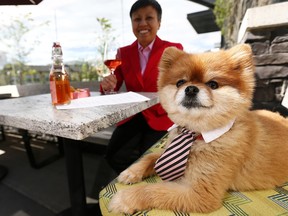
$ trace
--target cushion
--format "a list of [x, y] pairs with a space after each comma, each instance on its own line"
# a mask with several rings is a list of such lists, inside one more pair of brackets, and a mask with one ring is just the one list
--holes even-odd
[[[204, 215], [211, 216], [250, 215], [288, 215], [288, 182], [281, 186], [283, 187], [278, 187], [272, 190], [267, 190], [244, 192], [234, 192], [236, 191], [227, 192], [225, 197], [223, 201], [223, 206], [219, 209], [211, 213], [207, 214], [196, 213], [184, 214], [185, 213], [171, 211], [154, 209], [136, 213], [133, 215], [147, 215], [151, 216], [155, 215], [160, 216], [190, 216], [202, 216]], [[106, 216], [111, 216], [122, 215], [120, 214], [115, 214], [108, 211], [108, 205], [110, 200], [117, 191], [124, 189], [128, 187], [133, 187], [133, 185], [125, 185], [117, 182], [117, 179], [115, 179], [106, 186], [100, 193], [99, 198], [99, 202], [102, 214]], [[167, 135], [166, 135], [147, 151], [145, 154], [153, 152], [158, 150], [163, 147], [167, 139]], [[147, 184], [154, 183], [163, 181], [157, 176], [154, 176], [147, 178], [136, 184]]]

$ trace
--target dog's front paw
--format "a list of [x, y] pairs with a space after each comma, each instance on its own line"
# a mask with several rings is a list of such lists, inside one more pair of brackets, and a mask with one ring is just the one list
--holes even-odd
[[118, 177], [118, 181], [124, 184], [131, 184], [139, 182], [142, 180], [142, 176], [138, 173], [140, 172], [132, 172], [134, 171], [130, 168], [127, 169], [120, 173], [120, 175]]
[[112, 198], [109, 204], [108, 209], [110, 212], [117, 213], [125, 213], [132, 214], [137, 211], [136, 210], [131, 203], [131, 201], [129, 204], [129, 191], [127, 195], [127, 190], [122, 190], [118, 192], [112, 197]]

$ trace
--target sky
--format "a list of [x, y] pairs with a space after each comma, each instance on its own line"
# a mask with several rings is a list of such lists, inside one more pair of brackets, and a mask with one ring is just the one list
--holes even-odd
[[[34, 51], [29, 55], [28, 64], [33, 65], [45, 65], [51, 63], [51, 49], [53, 41], [59, 41], [62, 46], [65, 62], [77, 60], [91, 60], [96, 59], [97, 51], [96, 47], [97, 36], [101, 35], [100, 26], [95, 18], [104, 18], [109, 19], [114, 30], [113, 33], [117, 38], [115, 43], [120, 46], [131, 44], [136, 39], [133, 34], [129, 14], [130, 9], [135, 0], [53, 0], [43, 0], [39, 5], [23, 6], [0, 6], [0, 13], [1, 17], [0, 24], [4, 22], [8, 23], [12, 16], [24, 14], [31, 12], [36, 23], [42, 23], [49, 20], [49, 25], [43, 26], [37, 30], [31, 31], [27, 37], [27, 47], [30, 41], [36, 38], [40, 41], [40, 44], [34, 47]], [[187, 19], [187, 14], [205, 10], [208, 8], [188, 0], [158, 0], [162, 8], [162, 17], [161, 26], [158, 35], [161, 39], [176, 42], [182, 43], [185, 51], [197, 53], [213, 49], [219, 44], [221, 39], [220, 32], [197, 34]], [[7, 51], [0, 40], [0, 51]]]

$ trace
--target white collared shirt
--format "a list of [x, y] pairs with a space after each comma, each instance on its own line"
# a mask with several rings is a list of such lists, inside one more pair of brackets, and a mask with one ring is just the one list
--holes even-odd
[[[226, 125], [220, 128], [217, 128], [213, 130], [204, 132], [201, 132], [201, 134], [205, 143], [208, 143], [214, 140], [215, 140], [224, 134], [231, 129], [235, 121], [235, 119], [233, 119]], [[167, 130], [170, 131], [173, 129], [178, 127], [178, 125], [174, 124]]]

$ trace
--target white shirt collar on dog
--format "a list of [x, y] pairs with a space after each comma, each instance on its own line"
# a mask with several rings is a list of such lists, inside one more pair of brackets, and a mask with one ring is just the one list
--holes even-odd
[[229, 122], [226, 126], [209, 131], [205, 132], [201, 132], [203, 138], [206, 143], [208, 143], [218, 138], [224, 134], [231, 129], [235, 121], [235, 119], [233, 119], [233, 120]]
[[[228, 124], [223, 127], [212, 130], [211, 131], [201, 132], [201, 134], [206, 144], [218, 138], [224, 134], [231, 129], [235, 121], [235, 118], [228, 123]], [[168, 132], [171, 131], [173, 129], [178, 127], [178, 125], [174, 124], [167, 130]]]

